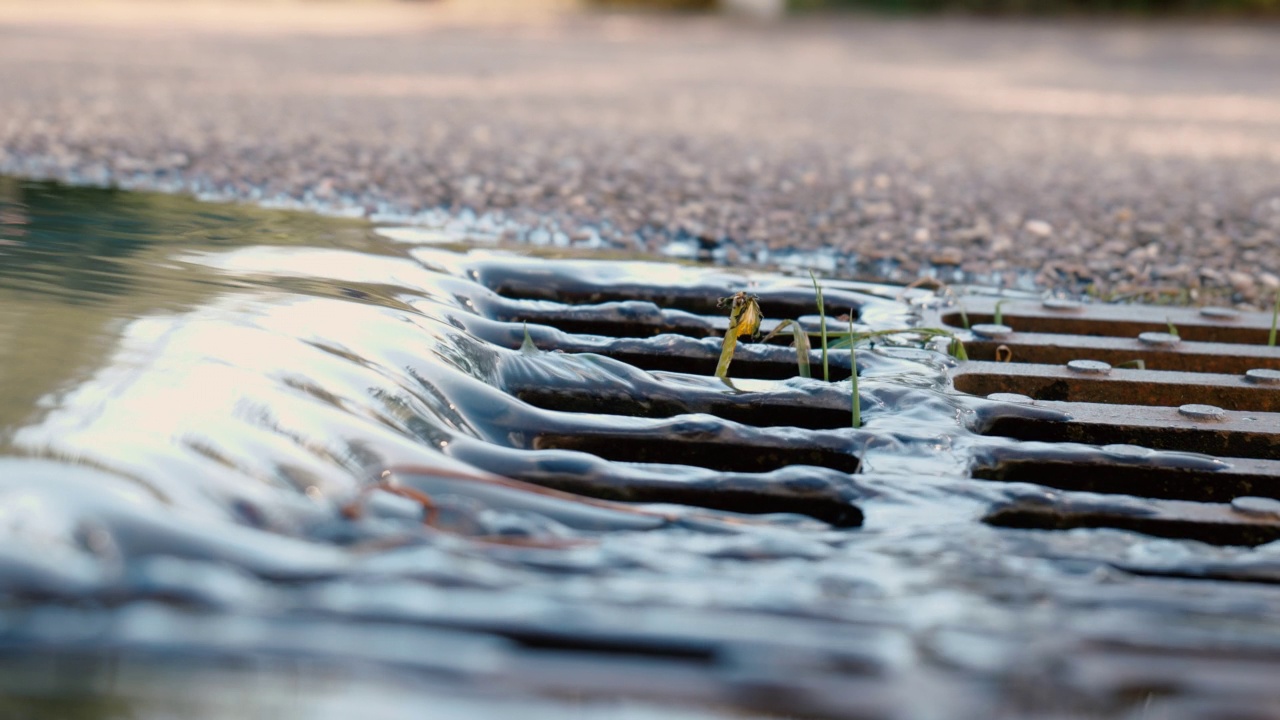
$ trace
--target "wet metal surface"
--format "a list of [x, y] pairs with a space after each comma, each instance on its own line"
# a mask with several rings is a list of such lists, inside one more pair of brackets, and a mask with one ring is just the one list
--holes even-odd
[[957, 389], [973, 394], [982, 395], [1000, 391], [1020, 392], [1041, 400], [1177, 407], [1189, 403], [1211, 404], [1234, 410], [1250, 410], [1271, 413], [1280, 412], [1280, 385], [1261, 383], [1242, 375], [1210, 373], [1112, 368], [1098, 361], [1071, 361], [1064, 365], [972, 361], [956, 368], [952, 374]]
[[[1267, 403], [1274, 389], [1243, 376], [1280, 358], [1273, 348], [1232, 345], [1242, 369], [1198, 381], [1204, 396], [1140, 404], [1187, 381], [1161, 382], [1160, 364], [1091, 376], [1066, 369], [1066, 361], [1095, 357], [1090, 341], [1141, 344], [1128, 329], [1107, 337], [1054, 335], [1055, 368], [1022, 355], [1046, 342], [1017, 301], [1003, 304], [1013, 363], [957, 362], [940, 342], [895, 335], [828, 352], [829, 384], [818, 349], [800, 378], [792, 347], [741, 341], [727, 380], [712, 378], [724, 319], [714, 300], [742, 290], [759, 296], [768, 320], [820, 326], [809, 278], [622, 260], [546, 259], [439, 243], [439, 232], [391, 231], [184, 200], [5, 182], [0, 230], [0, 612], [4, 691], [33, 704], [71, 697], [147, 710], [165, 704], [165, 687], [256, 684], [259, 707], [279, 702], [279, 686], [303, 687], [315, 716], [343, 716], [343, 709], [434, 707], [453, 717], [503, 716], [516, 700], [535, 717], [571, 714], [649, 718], [772, 716], [920, 718], [1218, 716], [1241, 710], [1264, 714], [1280, 700], [1273, 678], [1280, 655], [1280, 517], [1258, 509], [1280, 497], [1279, 417]], [[939, 324], [928, 293], [824, 279], [828, 325], [870, 332]], [[1147, 356], [1191, 358], [1201, 344], [1180, 314], [1185, 341]], [[1035, 312], [1097, 324], [1093, 306], [1065, 311], [1026, 302]], [[1197, 403], [1222, 407], [1222, 420], [1187, 418], [1177, 408]], [[850, 427], [851, 373], [856, 367], [862, 427]], [[225, 715], [211, 698], [183, 710], [190, 717]]]

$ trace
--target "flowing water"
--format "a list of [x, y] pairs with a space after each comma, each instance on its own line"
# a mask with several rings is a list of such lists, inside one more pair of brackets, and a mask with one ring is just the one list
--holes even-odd
[[[1155, 574], [1275, 561], [1273, 549], [1222, 548], [1103, 529], [1045, 532], [996, 528], [979, 521], [1002, 502], [1053, 499], [1055, 491], [1033, 485], [972, 480], [970, 469], [1015, 447], [1056, 456], [1215, 470], [1215, 459], [1123, 447], [1039, 446], [981, 434], [993, 416], [1049, 417], [1046, 409], [963, 396], [949, 387], [945, 348], [890, 341], [857, 354], [864, 427], [850, 428], [849, 351], [830, 352], [834, 382], [777, 376], [787, 346], [745, 346], [726, 383], [709, 376], [723, 329], [714, 300], [741, 289], [759, 293], [773, 319], [813, 301], [809, 278], [620, 259], [540, 257], [448, 231], [397, 228], [158, 196], [0, 180], [0, 666], [8, 709], [82, 717], [222, 716], [395, 717], [429, 707], [440, 717], [739, 717], [744, 714], [987, 717], [1045, 710], [1122, 716], [1142, 706], [1063, 657], [1159, 628], [1172, 647], [1223, 631], [1238, 642], [1274, 642], [1277, 595], [1263, 585], [1223, 592]], [[853, 312], [859, 330], [905, 328], [917, 322], [918, 295], [887, 286], [825, 281], [829, 314]], [[1088, 496], [1114, 510], [1150, 512], [1137, 497]], [[599, 334], [623, 326], [633, 338]]]

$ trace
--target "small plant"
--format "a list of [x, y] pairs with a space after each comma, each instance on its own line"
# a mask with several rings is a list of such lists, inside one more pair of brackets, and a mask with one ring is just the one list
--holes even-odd
[[[742, 336], [756, 336], [764, 317], [758, 303], [758, 298], [742, 291], [733, 296], [719, 299], [717, 307], [731, 306], [729, 324], [722, 342], [721, 352], [715, 373], [716, 377], [727, 378], [729, 369], [738, 340]], [[800, 377], [811, 377], [810, 364], [811, 347], [808, 335], [796, 321], [784, 320], [763, 338], [762, 342], [767, 342], [782, 331], [790, 329], [797, 356], [797, 369]]]
[[1166, 322], [1169, 334], [1176, 337], [1180, 337], [1177, 327], [1173, 324], [1170, 318], [1166, 317]]
[[523, 339], [520, 350], [521, 354], [537, 354], [539, 350], [530, 335], [526, 322], [523, 329]]
[[729, 322], [722, 344], [722, 349], [715, 373], [716, 377], [727, 378], [729, 368], [739, 336], [753, 336], [757, 334], [763, 318], [758, 303], [758, 298], [745, 292], [739, 292], [732, 296], [718, 299], [717, 307], [722, 307], [728, 304], [731, 308]]
[[784, 330], [790, 329], [793, 336], [793, 345], [797, 354], [797, 365], [799, 376], [806, 378], [811, 378], [810, 360], [811, 348], [809, 336], [798, 322], [791, 320], [784, 320], [763, 338], [761, 342], [766, 342]]
[[1275, 347], [1277, 340], [1277, 322], [1280, 317], [1280, 288], [1276, 293], [1276, 297], [1274, 302], [1272, 320], [1269, 336], [1268, 347]]
[[810, 271], [811, 280], [814, 286], [818, 311], [820, 319], [821, 343], [821, 354], [823, 373], [823, 381], [830, 382], [829, 364], [828, 357], [828, 340], [825, 309], [822, 290], [812, 271]]
[[997, 325], [1003, 325], [1004, 321], [1002, 307], [1007, 300], [1008, 299], [1002, 299], [995, 303], [993, 314], [993, 323]]
[[[860, 428], [862, 424], [861, 420], [860, 397], [858, 386], [858, 375], [856, 357], [856, 350], [851, 344], [850, 349], [850, 369], [851, 373], [850, 377], [851, 387], [851, 423], [853, 428]], [[853, 323], [853, 318], [854, 312], [851, 308], [849, 315], [848, 328], [849, 326], [849, 337], [853, 337], [854, 332]]]
[[[823, 291], [815, 276], [810, 271], [820, 322], [819, 334], [824, 381], [830, 383], [829, 350], [844, 348], [850, 349], [851, 423], [856, 428], [862, 425], [857, 370], [856, 346], [858, 342], [899, 335], [928, 339], [947, 338], [947, 353], [963, 362], [969, 360], [963, 341], [950, 330], [938, 328], [903, 328], [857, 332], [854, 327], [855, 309], [851, 308], [847, 317], [848, 331], [841, 333], [828, 332]], [[730, 307], [729, 323], [723, 339], [715, 376], [727, 380], [729, 368], [740, 336], [757, 336], [763, 318], [757, 297], [743, 291], [732, 296], [719, 299], [717, 307]], [[766, 342], [783, 331], [790, 330], [794, 338], [793, 345], [796, 351], [798, 374], [803, 377], [811, 377], [810, 358], [812, 351], [810, 336], [797, 321], [788, 319], [782, 321], [762, 339]]]
[[1135, 359], [1119, 363], [1114, 366], [1116, 368], [1132, 368], [1140, 370], [1146, 370], [1145, 361], [1142, 359]]

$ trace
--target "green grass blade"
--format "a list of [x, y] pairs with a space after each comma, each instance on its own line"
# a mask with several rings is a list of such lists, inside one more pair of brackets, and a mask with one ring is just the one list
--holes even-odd
[[829, 344], [829, 349], [841, 349], [851, 347], [853, 343], [857, 338], [854, 336], [844, 335], [838, 340]]
[[[861, 428], [860, 396], [858, 386], [858, 376], [856, 358], [856, 350], [850, 345], [851, 387], [851, 422], [853, 428]], [[849, 324], [849, 337], [853, 338], [853, 329], [852, 312], [851, 310]]]
[[1168, 329], [1169, 334], [1176, 336], [1179, 336], [1179, 333], [1176, 327], [1168, 317], [1166, 317], [1166, 321]]
[[951, 355], [958, 360], [966, 362], [969, 360], [966, 349], [963, 342], [957, 337], [953, 337], [949, 349]]
[[1275, 347], [1277, 340], [1277, 320], [1280, 319], [1280, 290], [1278, 288], [1273, 309], [1272, 323], [1270, 329], [1268, 347]]
[[799, 323], [792, 323], [791, 328], [794, 339], [794, 346], [796, 351], [797, 357], [798, 370], [801, 377], [807, 378], [811, 378], [811, 370], [810, 366], [811, 356], [811, 347], [808, 336]]
[[759, 342], [762, 343], [766, 343], [781, 332], [789, 328], [793, 328], [793, 334], [794, 332], [794, 327], [798, 324], [794, 321], [790, 320], [783, 320], [771, 331], [764, 336]]
[[523, 354], [536, 354], [540, 352], [533, 340], [528, 330], [526, 321], [524, 324], [524, 334], [522, 343], [519, 351]]
[[997, 325], [1004, 325], [1002, 307], [1006, 300], [1000, 300], [995, 303], [993, 318], [993, 323]]
[[782, 321], [759, 342], [765, 343], [786, 329], [790, 329], [794, 340], [793, 345], [796, 351], [799, 376], [807, 378], [811, 377], [810, 361], [811, 345], [807, 334], [798, 322], [789, 319]]
[[728, 327], [722, 343], [722, 351], [716, 367], [715, 376], [724, 379], [728, 379], [728, 371], [737, 343], [740, 330], [739, 323], [744, 307], [735, 304], [730, 311]]
[[823, 371], [823, 378], [825, 382], [830, 382], [828, 351], [827, 324], [822, 290], [812, 271], [809, 272], [814, 286], [816, 297], [817, 306], [820, 318], [821, 342], [821, 355]]
[[736, 326], [730, 326], [725, 335], [722, 345], [722, 351], [715, 372], [715, 376], [721, 378], [728, 378], [728, 370], [733, 357], [737, 342]]

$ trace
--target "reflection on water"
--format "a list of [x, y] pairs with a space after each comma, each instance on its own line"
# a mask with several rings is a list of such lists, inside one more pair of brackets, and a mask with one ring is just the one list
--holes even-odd
[[[1098, 582], [1112, 562], [1131, 566], [1265, 561], [1267, 550], [1217, 549], [1103, 530], [1031, 535], [974, 522], [1000, 500], [1046, 496], [1041, 487], [970, 480], [969, 465], [1014, 443], [974, 432], [984, 416], [1046, 412], [961, 396], [948, 389], [942, 352], [886, 346], [858, 354], [865, 428], [846, 428], [849, 386], [798, 378], [720, 383], [680, 358], [715, 358], [717, 325], [688, 311], [747, 285], [781, 307], [807, 302], [808, 280], [623, 261], [539, 260], [490, 249], [452, 249], [431, 233], [379, 232], [363, 224], [153, 196], [5, 181], [0, 182], [0, 632], [0, 660], [41, 656], [85, 665], [88, 689], [37, 663], [0, 689], [27, 708], [49, 703], [85, 717], [112, 717], [135, 705], [154, 715], [173, 685], [246, 687], [251, 715], [281, 698], [301, 716], [326, 716], [381, 702], [387, 710], [431, 704], [447, 716], [563, 715], [562, 697], [582, 698], [574, 716], [672, 717], [661, 704], [689, 707], [690, 718], [733, 713], [912, 715], [946, 706], [950, 717], [986, 717], [1003, 702], [1005, 684], [1042, 687], [1036, 706], [1124, 714], [1112, 697], [1089, 697], [1055, 670], [1061, 649], [1082, 636], [1145, 626], [1213, 625], [1218, 596], [1170, 602], [1132, 578]], [[854, 310], [864, 328], [905, 327], [913, 316], [893, 288], [830, 283], [827, 303]], [[563, 334], [551, 324], [588, 321], [536, 289], [553, 285], [630, 328], [675, 323], [683, 333], [631, 338]], [[750, 345], [737, 363], [746, 375], [789, 349]], [[608, 297], [620, 287], [651, 288], [669, 298], [662, 306]], [[1265, 619], [1277, 599], [1254, 588], [1254, 611], [1232, 622]], [[1195, 466], [1203, 460], [1165, 452], [1140, 461]], [[227, 706], [193, 702], [185, 714], [224, 715]], [[1096, 601], [1125, 597], [1110, 617], [1096, 617]], [[1071, 445], [1058, 455], [1090, 458], [1106, 451]], [[834, 351], [833, 369], [847, 377], [850, 354]], [[652, 373], [617, 358], [664, 360]], [[1143, 513], [1141, 500], [1111, 501]]]
[[7, 441], [9, 432], [31, 414], [56, 406], [58, 393], [71, 389], [116, 345], [129, 320], [153, 314], [180, 312], [233, 290], [238, 283], [176, 258], [181, 252], [260, 243], [296, 246], [308, 242], [369, 251], [369, 229], [300, 215], [260, 212], [252, 215], [219, 206], [200, 207], [180, 198], [105, 190], [67, 188], [0, 178], [0, 443]]

